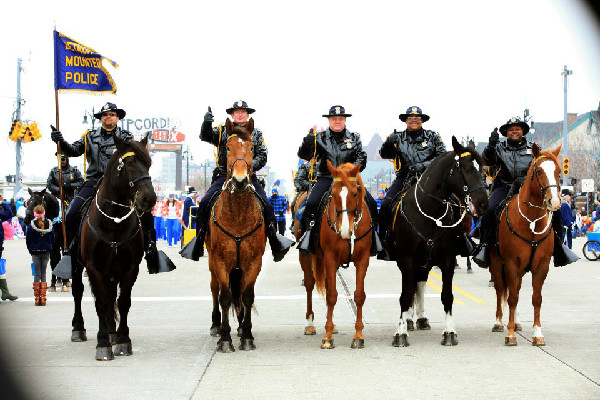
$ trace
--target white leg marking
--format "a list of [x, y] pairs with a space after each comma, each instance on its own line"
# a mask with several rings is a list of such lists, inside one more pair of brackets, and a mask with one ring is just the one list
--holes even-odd
[[417, 282], [415, 297], [415, 310], [417, 319], [426, 318], [425, 314], [424, 303], [426, 283], [425, 281], [421, 282]]
[[[345, 211], [342, 214], [342, 222], [340, 232], [342, 238], [347, 239], [350, 237], [349, 231], [349, 222], [348, 213]], [[342, 205], [342, 209], [346, 211], [346, 205], [348, 190], [345, 186], [341, 188], [340, 195]]]
[[398, 322], [396, 334], [402, 335], [405, 334], [408, 336], [408, 332], [406, 320], [407, 316], [407, 312], [405, 312], [401, 314], [399, 322]]
[[306, 321], [306, 326], [309, 327], [314, 327], [314, 323], [313, 318], [311, 315]]
[[453, 317], [450, 313], [446, 313], [445, 318], [445, 327], [444, 332], [451, 333], [456, 333], [456, 330], [454, 321]]
[[534, 326], [533, 329], [534, 327], [533, 337], [544, 337], [544, 334], [543, 336], [541, 326]]

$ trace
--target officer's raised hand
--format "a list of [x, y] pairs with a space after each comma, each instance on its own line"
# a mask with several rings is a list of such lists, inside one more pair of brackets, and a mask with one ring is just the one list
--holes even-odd
[[212, 123], [214, 120], [213, 114], [212, 113], [210, 105], [208, 108], [208, 112], [204, 114], [204, 122], [207, 122]]
[[51, 125], [51, 140], [57, 143], [60, 141], [64, 141], [64, 139], [61, 132], [57, 130], [54, 126]]
[[497, 126], [491, 134], [489, 140], [489, 145], [493, 147], [495, 147], [499, 141], [499, 135]]

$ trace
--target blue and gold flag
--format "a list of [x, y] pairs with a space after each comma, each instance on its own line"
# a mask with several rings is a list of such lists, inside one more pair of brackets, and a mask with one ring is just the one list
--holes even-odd
[[55, 77], [55, 90], [61, 90], [95, 92], [94, 94], [112, 93], [116, 94], [116, 85], [109, 73], [102, 65], [102, 61], [105, 59], [111, 63], [115, 68], [119, 66], [117, 63], [101, 55], [89, 47], [75, 41], [59, 32], [54, 31]]

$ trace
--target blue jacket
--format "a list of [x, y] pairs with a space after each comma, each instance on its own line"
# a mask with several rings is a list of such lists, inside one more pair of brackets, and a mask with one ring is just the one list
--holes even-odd
[[28, 251], [32, 254], [36, 254], [51, 251], [53, 248], [55, 237], [52, 226], [52, 222], [48, 220], [44, 220], [45, 229], [40, 229], [36, 224], [36, 218], [26, 227], [26, 243]]
[[286, 196], [273, 195], [268, 198], [270, 203], [273, 207], [276, 221], [285, 221], [285, 214], [287, 210], [288, 204]]
[[[189, 223], [189, 217], [190, 209], [194, 204], [193, 199], [189, 196], [185, 198], [183, 205], [182, 220], [185, 226], [189, 228], [190, 228]], [[195, 228], [195, 223], [192, 223], [191, 229]]]
[[563, 226], [571, 227], [574, 222], [570, 205], [568, 203], [564, 202], [561, 205], [560, 211], [561, 213]]
[[13, 216], [12, 211], [8, 203], [3, 202], [1, 203], [0, 204], [0, 251], [2, 251], [2, 246], [4, 239], [4, 230], [2, 224], [2, 222], [10, 220]]

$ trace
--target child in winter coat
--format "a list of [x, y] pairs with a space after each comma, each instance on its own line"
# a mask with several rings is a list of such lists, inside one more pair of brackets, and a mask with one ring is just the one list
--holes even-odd
[[35, 302], [36, 306], [46, 306], [46, 293], [47, 289], [46, 274], [47, 265], [50, 259], [50, 255], [55, 239], [51, 221], [45, 218], [45, 208], [41, 205], [34, 207], [34, 215], [35, 219], [32, 220], [30, 225], [26, 227], [26, 245], [32, 257], [34, 272], [34, 281], [33, 286]]

